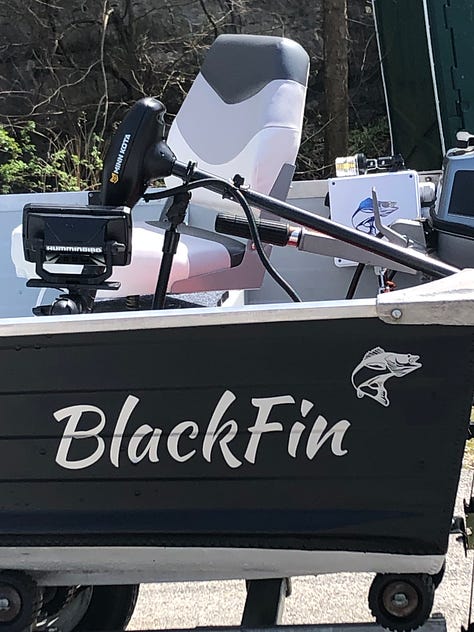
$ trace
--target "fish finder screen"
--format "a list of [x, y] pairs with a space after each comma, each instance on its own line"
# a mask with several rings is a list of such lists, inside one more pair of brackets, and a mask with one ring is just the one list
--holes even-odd
[[449, 205], [448, 213], [451, 215], [457, 215], [474, 218], [474, 171], [470, 170], [458, 170], [455, 174]]

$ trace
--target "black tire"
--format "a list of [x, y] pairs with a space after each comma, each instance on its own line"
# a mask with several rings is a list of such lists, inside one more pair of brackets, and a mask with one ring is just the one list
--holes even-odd
[[414, 630], [424, 624], [429, 617], [433, 606], [435, 588], [432, 576], [425, 574], [377, 574], [369, 590], [369, 607], [377, 622], [383, 627], [393, 631], [404, 632]]
[[74, 632], [81, 632], [89, 630], [100, 630], [105, 632], [115, 630], [124, 630], [128, 624], [133, 614], [137, 601], [139, 590], [139, 585], [121, 585], [117, 586], [94, 586], [91, 600], [86, 614], [79, 624], [74, 630]]
[[10, 603], [7, 609], [0, 611], [0, 632], [7, 630], [10, 632], [20, 632], [31, 627], [35, 622], [41, 606], [41, 592], [38, 588], [36, 583], [27, 575], [23, 573], [14, 571], [4, 571], [0, 573], [0, 598]]
[[75, 596], [56, 613], [47, 612], [47, 617], [42, 619], [36, 628], [37, 632], [47, 630], [49, 621], [55, 619], [55, 627], [60, 627], [62, 632], [84, 632], [92, 630], [98, 630], [105, 632], [117, 630], [124, 630], [132, 617], [138, 596], [139, 585], [108, 585], [106, 586], [83, 586], [79, 588]]

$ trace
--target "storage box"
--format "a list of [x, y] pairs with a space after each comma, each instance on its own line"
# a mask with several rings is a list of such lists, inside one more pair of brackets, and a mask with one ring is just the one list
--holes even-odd
[[[375, 224], [372, 200], [372, 189], [376, 190], [382, 223], [388, 226], [398, 219], [414, 219], [420, 216], [419, 178], [417, 172], [408, 170], [392, 173], [373, 174], [347, 177], [333, 178], [328, 181], [331, 220], [356, 229], [368, 234], [377, 235], [377, 230]], [[335, 264], [340, 267], [355, 265], [358, 263], [335, 257]]]

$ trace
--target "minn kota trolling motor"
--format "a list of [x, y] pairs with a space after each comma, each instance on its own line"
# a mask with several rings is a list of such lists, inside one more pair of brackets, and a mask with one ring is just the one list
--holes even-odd
[[[155, 99], [145, 98], [136, 103], [116, 131], [104, 163], [102, 186], [98, 205], [80, 206], [59, 206], [28, 204], [23, 209], [23, 244], [25, 259], [35, 263], [38, 279], [31, 279], [26, 283], [30, 287], [57, 288], [65, 291], [43, 314], [74, 314], [92, 311], [96, 290], [117, 290], [120, 284], [108, 281], [114, 266], [127, 266], [131, 261], [132, 209], [141, 197], [146, 200], [170, 198], [166, 213], [169, 225], [165, 233], [162, 260], [152, 307], [156, 309], [164, 306], [171, 265], [179, 240], [178, 227], [184, 220], [192, 189], [205, 187], [233, 200], [243, 208], [248, 222], [248, 232], [268, 272], [287, 292], [294, 301], [300, 299], [272, 267], [265, 254], [261, 242], [267, 232], [270, 244], [276, 235], [278, 245], [287, 233], [287, 226], [276, 227], [274, 223], [256, 222], [249, 205], [263, 209], [287, 220], [336, 238], [415, 269], [435, 278], [453, 274], [458, 269], [416, 251], [383, 241], [275, 199], [246, 189], [242, 178], [237, 173], [231, 182], [197, 170], [194, 163], [179, 163], [164, 139], [164, 124], [165, 106]], [[151, 181], [173, 175], [184, 181], [181, 186], [147, 195], [145, 191]], [[47, 269], [48, 264], [63, 264], [68, 271], [57, 273]]]
[[[26, 283], [30, 287], [57, 288], [67, 290], [50, 307], [49, 314], [81, 313], [91, 311], [96, 290], [115, 290], [119, 288], [119, 283], [107, 281], [113, 272], [113, 266], [128, 266], [131, 260], [132, 208], [143, 194], [151, 179], [168, 174], [174, 161], [174, 156], [163, 140], [165, 107], [154, 99], [142, 99], [130, 112], [114, 137], [104, 162], [103, 181], [98, 204], [85, 206], [56, 206], [37, 204], [26, 204], [23, 213], [23, 243], [25, 259], [35, 263], [38, 279], [31, 279]], [[48, 264], [67, 266], [67, 271], [57, 273], [47, 269]]]

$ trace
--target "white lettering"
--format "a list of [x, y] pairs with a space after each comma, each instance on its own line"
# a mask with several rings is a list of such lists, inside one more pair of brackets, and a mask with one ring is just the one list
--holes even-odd
[[[299, 406], [301, 417], [292, 422], [278, 420], [274, 407], [297, 404], [293, 396], [285, 395], [250, 399], [252, 406], [256, 408], [254, 423], [247, 427], [240, 425], [236, 419], [230, 418], [229, 410], [238, 397], [231, 391], [226, 389], [215, 406], [205, 432], [195, 420], [185, 420], [172, 425], [168, 420], [163, 429], [146, 423], [141, 425], [134, 431], [127, 428], [140, 401], [138, 397], [128, 394], [121, 408], [114, 426], [110, 423], [110, 431], [100, 436], [106, 425], [106, 413], [99, 408], [91, 405], [77, 405], [63, 408], [53, 413], [57, 422], [66, 421], [63, 435], [60, 440], [56, 456], [56, 463], [65, 469], [79, 470], [93, 466], [101, 460], [109, 447], [108, 456], [113, 467], [119, 468], [123, 459], [134, 465], [147, 460], [151, 463], [158, 463], [163, 460], [165, 449], [168, 458], [183, 464], [198, 455], [210, 464], [220, 457], [232, 469], [241, 467], [244, 461], [255, 465], [264, 434], [285, 432], [288, 456], [295, 459], [299, 456], [312, 460], [326, 442], [333, 456], [343, 456], [349, 452], [342, 445], [351, 424], [344, 418], [330, 427], [325, 417], [319, 414], [312, 426], [305, 419], [315, 406], [310, 400], [302, 399]], [[81, 447], [81, 451], [72, 450], [73, 440], [88, 439]], [[284, 420], [294, 418], [292, 413], [285, 411]], [[267, 446], [272, 450], [276, 438]], [[234, 441], [240, 431], [240, 440]]]
[[[231, 391], [227, 390], [221, 397], [215, 409], [208, 426], [203, 443], [203, 457], [209, 462], [211, 462], [212, 451], [215, 443], [219, 440], [220, 448], [225, 461], [232, 468], [237, 468], [243, 463], [236, 458], [230, 450], [228, 445], [235, 437], [238, 431], [238, 426], [235, 420], [230, 420], [219, 426], [223, 416], [231, 404], [235, 401], [236, 397]], [[226, 432], [222, 439], [218, 437]]]
[[[103, 455], [105, 448], [105, 443], [100, 434], [104, 427], [106, 422], [105, 415], [102, 410], [94, 406], [82, 405], [78, 405], [60, 409], [54, 413], [55, 419], [59, 422], [68, 419], [56, 456], [56, 462], [63, 468], [75, 470], [83, 469], [89, 467], [98, 461]], [[95, 451], [87, 457], [73, 461], [68, 459], [69, 451], [73, 439], [82, 439], [84, 438], [95, 438], [97, 442]], [[94, 413], [98, 415], [99, 421], [96, 426], [87, 430], [78, 430], [77, 428], [82, 416], [85, 413]]]
[[306, 452], [308, 458], [313, 459], [316, 454], [325, 442], [332, 436], [331, 447], [332, 453], [336, 456], [344, 456], [348, 451], [342, 448], [342, 442], [347, 431], [351, 424], [346, 420], [342, 420], [337, 423], [329, 430], [325, 433], [328, 423], [324, 417], [319, 415], [314, 424], [309, 437]]
[[267, 423], [273, 407], [282, 404], [295, 404], [294, 398], [290, 396], [279, 396], [281, 397], [259, 398], [253, 398], [251, 403], [259, 409], [256, 420], [254, 425], [247, 429], [251, 434], [244, 459], [253, 464], [255, 463], [256, 455], [262, 434], [270, 432], [280, 432], [284, 429], [280, 422], [276, 422]]
[[124, 403], [118, 418], [111, 444], [110, 453], [110, 459], [112, 464], [117, 468], [119, 467], [119, 462], [120, 450], [124, 433], [129, 419], [132, 413], [139, 401], [137, 397], [129, 395]]
[[296, 458], [296, 451], [302, 434], [306, 427], [303, 423], [299, 422], [295, 422], [292, 427], [290, 431], [290, 435], [288, 445], [288, 452], [291, 457]]
[[127, 149], [129, 141], [131, 137], [131, 134], [125, 134], [122, 143], [115, 165], [114, 170], [115, 174], [119, 174], [121, 168], [125, 153]]
[[177, 425], [169, 436], [167, 444], [169, 453], [172, 458], [179, 462], [184, 462], [190, 459], [196, 452], [195, 448], [184, 455], [179, 455], [178, 444], [183, 433], [188, 429], [190, 429], [189, 436], [190, 439], [195, 439], [198, 435], [199, 429], [196, 423], [191, 421], [184, 421]]
[[92, 253], [99, 253], [103, 252], [103, 248], [99, 247], [77, 246], [69, 246], [63, 245], [59, 246], [53, 245], [46, 245], [46, 251], [61, 252], [69, 252]]
[[[302, 422], [295, 422], [290, 431], [288, 446], [288, 451], [290, 456], [296, 459], [296, 452], [303, 432], [306, 428]], [[301, 414], [303, 418], [311, 411], [314, 406], [314, 404], [308, 400], [303, 399], [300, 406]]]
[[[130, 440], [128, 448], [128, 457], [131, 462], [135, 464], [139, 462], [148, 455], [149, 461], [155, 463], [159, 461], [158, 452], [159, 441], [162, 433], [162, 429], [154, 429], [147, 424], [146, 424], [139, 427]], [[152, 435], [140, 454], [137, 453], [141, 442], [148, 435]]]

